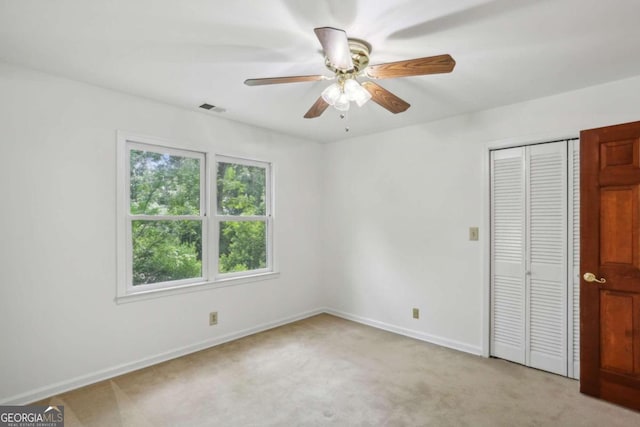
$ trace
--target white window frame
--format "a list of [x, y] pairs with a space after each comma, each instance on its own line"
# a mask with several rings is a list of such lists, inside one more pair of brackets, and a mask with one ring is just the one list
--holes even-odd
[[[117, 271], [115, 303], [125, 303], [171, 295], [217, 288], [279, 277], [274, 257], [273, 176], [273, 163], [266, 161], [250, 159], [239, 156], [230, 156], [213, 153], [206, 145], [186, 144], [153, 137], [137, 135], [118, 131], [116, 152], [117, 156], [116, 226], [117, 236], [116, 248]], [[130, 152], [131, 148], [202, 159], [201, 163], [200, 216], [186, 216], [130, 215]], [[132, 245], [131, 224], [134, 219], [171, 219], [198, 219], [202, 221], [202, 277], [150, 284], [132, 286]], [[264, 216], [230, 217], [217, 215], [216, 197], [217, 161], [222, 161], [266, 168], [266, 196], [265, 205], [266, 211]], [[267, 267], [262, 269], [230, 273], [218, 273], [219, 245], [219, 223], [225, 220], [265, 220], [267, 229]]]
[[[127, 294], [158, 289], [171, 288], [190, 284], [203, 282], [208, 275], [207, 251], [209, 246], [208, 241], [207, 201], [206, 158], [205, 153], [137, 142], [129, 141], [126, 145], [127, 160], [125, 167], [125, 177], [127, 184], [125, 189], [126, 195], [126, 211], [127, 267]], [[199, 215], [151, 215], [131, 214], [130, 203], [130, 154], [132, 150], [137, 150], [182, 157], [200, 160], [200, 198]], [[160, 220], [177, 221], [184, 220], [201, 222], [202, 261], [201, 276], [192, 278], [160, 282], [148, 284], [133, 285], [133, 242], [132, 225], [134, 220], [162, 221]]]
[[[223, 155], [217, 155], [215, 159], [215, 176], [214, 181], [217, 181], [217, 173], [218, 163], [222, 162], [262, 168], [265, 169], [265, 214], [252, 216], [219, 215], [217, 208], [217, 185], [214, 185], [213, 193], [216, 204], [214, 212], [215, 226], [215, 259], [213, 263], [217, 280], [222, 280], [251, 275], [268, 273], [273, 271], [273, 226], [272, 203], [272, 178], [271, 165], [269, 162], [265, 162]], [[219, 244], [220, 223], [229, 221], [258, 221], [265, 222], [266, 232], [266, 268], [238, 272], [224, 273], [219, 272]]]

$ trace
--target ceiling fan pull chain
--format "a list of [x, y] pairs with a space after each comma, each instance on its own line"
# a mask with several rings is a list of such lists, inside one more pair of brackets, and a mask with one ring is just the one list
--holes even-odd
[[343, 112], [339, 115], [340, 119], [345, 120], [345, 132], [349, 132], [351, 130], [346, 122], [348, 121], [348, 114], [345, 110], [345, 112]]

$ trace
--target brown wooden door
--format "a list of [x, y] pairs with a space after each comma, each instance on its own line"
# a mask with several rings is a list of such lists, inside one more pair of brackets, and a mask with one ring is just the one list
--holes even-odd
[[591, 271], [597, 279], [604, 278], [607, 283], [588, 282], [582, 278], [580, 303], [581, 307], [580, 386], [581, 392], [632, 408], [640, 411], [640, 122], [620, 125], [583, 131], [580, 136], [581, 142], [581, 275]]

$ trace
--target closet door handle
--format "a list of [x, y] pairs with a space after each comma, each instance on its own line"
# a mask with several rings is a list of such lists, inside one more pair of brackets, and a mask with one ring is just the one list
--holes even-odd
[[606, 279], [604, 278], [598, 279], [594, 274], [590, 272], [586, 272], [583, 276], [584, 280], [587, 282], [594, 282], [602, 284], [606, 283]]

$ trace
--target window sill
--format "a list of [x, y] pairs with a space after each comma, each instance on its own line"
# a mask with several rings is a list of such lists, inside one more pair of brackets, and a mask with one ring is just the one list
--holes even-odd
[[139, 301], [159, 298], [167, 296], [208, 290], [254, 282], [275, 279], [280, 276], [280, 272], [268, 272], [251, 275], [225, 278], [210, 281], [190, 284], [176, 287], [143, 291], [125, 295], [116, 296], [115, 301], [118, 304], [122, 304]]

